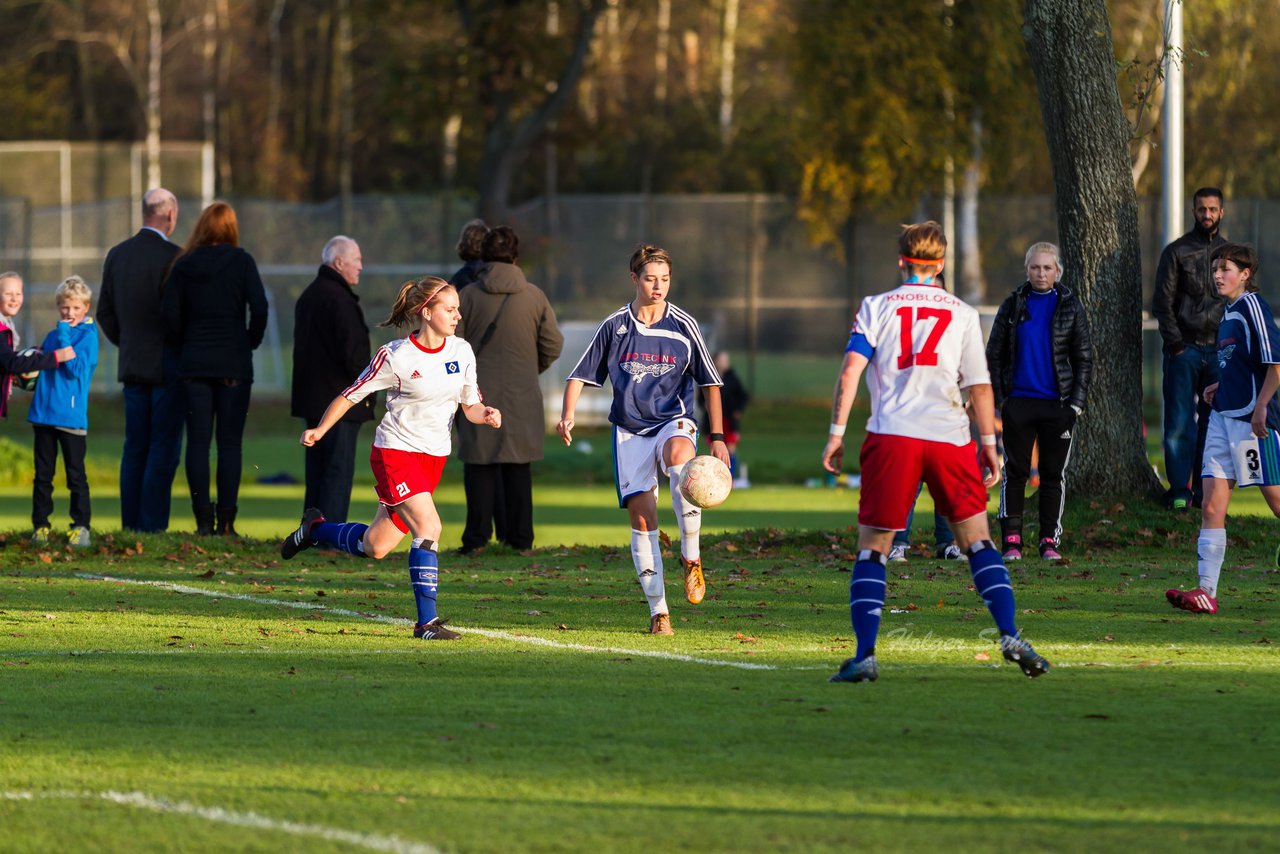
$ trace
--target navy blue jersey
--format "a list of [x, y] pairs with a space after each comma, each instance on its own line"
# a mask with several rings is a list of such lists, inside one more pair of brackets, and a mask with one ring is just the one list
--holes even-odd
[[[1280, 334], [1269, 306], [1258, 293], [1246, 293], [1226, 307], [1218, 329], [1218, 357], [1221, 379], [1211, 407], [1225, 416], [1242, 421], [1250, 421], [1269, 366], [1280, 362]], [[1267, 425], [1273, 429], [1280, 429], [1280, 405], [1273, 395], [1268, 408]]]
[[694, 416], [696, 387], [723, 385], [695, 319], [676, 305], [667, 302], [663, 318], [647, 327], [637, 321], [628, 303], [602, 321], [587, 349], [567, 378], [600, 387], [607, 376], [613, 388], [613, 400], [609, 417], [611, 423], [632, 433], [646, 435], [680, 416]]

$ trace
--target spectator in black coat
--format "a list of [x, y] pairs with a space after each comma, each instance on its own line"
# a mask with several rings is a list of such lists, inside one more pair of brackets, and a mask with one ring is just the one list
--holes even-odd
[[[204, 210], [165, 285], [164, 314], [166, 334], [171, 344], [179, 349], [179, 371], [185, 397], [187, 435], [186, 472], [199, 534], [233, 535], [242, 465], [241, 445], [253, 378], [252, 351], [260, 345], [266, 328], [268, 306], [264, 287], [252, 255], [238, 247], [238, 222], [231, 206], [217, 201]], [[210, 487], [209, 453], [215, 432], [218, 446], [216, 519]]]
[[[362, 268], [361, 250], [355, 240], [339, 234], [328, 241], [322, 251], [322, 263], [313, 282], [303, 292], [295, 305], [291, 414], [303, 419], [308, 430], [317, 428], [330, 402], [355, 381], [371, 360], [370, 334], [355, 290]], [[371, 395], [352, 407], [319, 441], [305, 449], [305, 489], [304, 508], [318, 508], [326, 519], [348, 519], [358, 437], [361, 424], [373, 420], [375, 395]]]
[[108, 340], [119, 348], [118, 379], [123, 385], [125, 436], [120, 471], [121, 522], [124, 529], [152, 532], [165, 532], [169, 523], [173, 481], [181, 453], [184, 415], [183, 394], [178, 377], [176, 349], [165, 345], [162, 311], [162, 286], [180, 247], [169, 240], [177, 224], [178, 202], [170, 191], [158, 187], [147, 192], [142, 199], [143, 226], [137, 234], [112, 248], [105, 258], [96, 321]]
[[459, 257], [464, 263], [448, 281], [460, 292], [467, 286], [477, 281], [486, 264], [482, 257], [483, 242], [491, 230], [482, 219], [472, 219], [463, 228], [456, 249]]

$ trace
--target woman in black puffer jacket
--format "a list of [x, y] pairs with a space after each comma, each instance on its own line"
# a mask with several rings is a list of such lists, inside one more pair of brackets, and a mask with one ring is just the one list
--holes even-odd
[[1002, 531], [1004, 560], [1021, 560], [1023, 548], [1022, 531], [1026, 484], [1030, 476], [1032, 449], [1039, 442], [1039, 554], [1046, 560], [1060, 559], [1065, 468], [1069, 459], [1075, 421], [1084, 409], [1093, 360], [1091, 339], [1086, 315], [1073, 290], [1061, 284], [1062, 268], [1058, 246], [1042, 241], [1031, 246], [1026, 255], [1027, 281], [1006, 298], [997, 312], [986, 351], [996, 405], [1002, 418], [1005, 465], [998, 515]]
[[[175, 261], [164, 288], [164, 315], [167, 339], [180, 353], [179, 375], [182, 379], [186, 403], [187, 448], [185, 464], [198, 534], [233, 535], [242, 465], [242, 440], [253, 377], [252, 351], [262, 342], [266, 326], [268, 306], [264, 287], [253, 257], [239, 246], [237, 217], [227, 203], [215, 202], [204, 210], [181, 254]], [[216, 509], [210, 489], [210, 450], [215, 434], [218, 448]]]

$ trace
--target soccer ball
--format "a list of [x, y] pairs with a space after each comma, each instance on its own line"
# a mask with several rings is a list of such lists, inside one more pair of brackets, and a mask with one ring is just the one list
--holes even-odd
[[732, 478], [729, 468], [716, 457], [708, 455], [700, 455], [690, 460], [683, 471], [679, 485], [680, 492], [686, 500], [700, 508], [709, 508], [717, 506], [724, 502], [732, 489]]
[[[40, 372], [34, 371], [14, 376], [14, 385], [26, 391], [34, 391]], [[37, 347], [30, 347], [20, 351], [19, 356], [31, 356], [43, 353], [41, 349]]]

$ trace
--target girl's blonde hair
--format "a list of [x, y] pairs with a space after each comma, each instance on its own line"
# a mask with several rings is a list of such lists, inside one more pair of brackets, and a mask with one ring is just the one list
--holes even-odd
[[935, 221], [929, 221], [903, 226], [899, 238], [899, 253], [904, 262], [906, 271], [911, 274], [925, 274], [926, 270], [944, 262], [947, 248], [947, 241], [942, 226]]
[[92, 297], [92, 290], [79, 275], [71, 275], [58, 285], [55, 291], [55, 299], [67, 298], [81, 301], [87, 304], [91, 303]]
[[1063, 268], [1060, 249], [1056, 244], [1045, 241], [1033, 243], [1026, 252], [1024, 263], [1024, 268], [1029, 265], [1033, 256], [1040, 253], [1051, 254], [1054, 258], [1055, 264], [1058, 270], [1058, 280], [1061, 279]]
[[443, 279], [433, 276], [426, 276], [413, 280], [407, 281], [402, 285], [396, 300], [387, 319], [380, 323], [379, 327], [392, 327], [413, 325], [415, 318], [420, 316], [424, 308], [435, 306], [448, 292], [456, 293], [456, 289]]
[[655, 245], [639, 244], [631, 256], [629, 263], [630, 272], [638, 276], [648, 263], [665, 263], [670, 270], [672, 266], [670, 254], [664, 249]]

